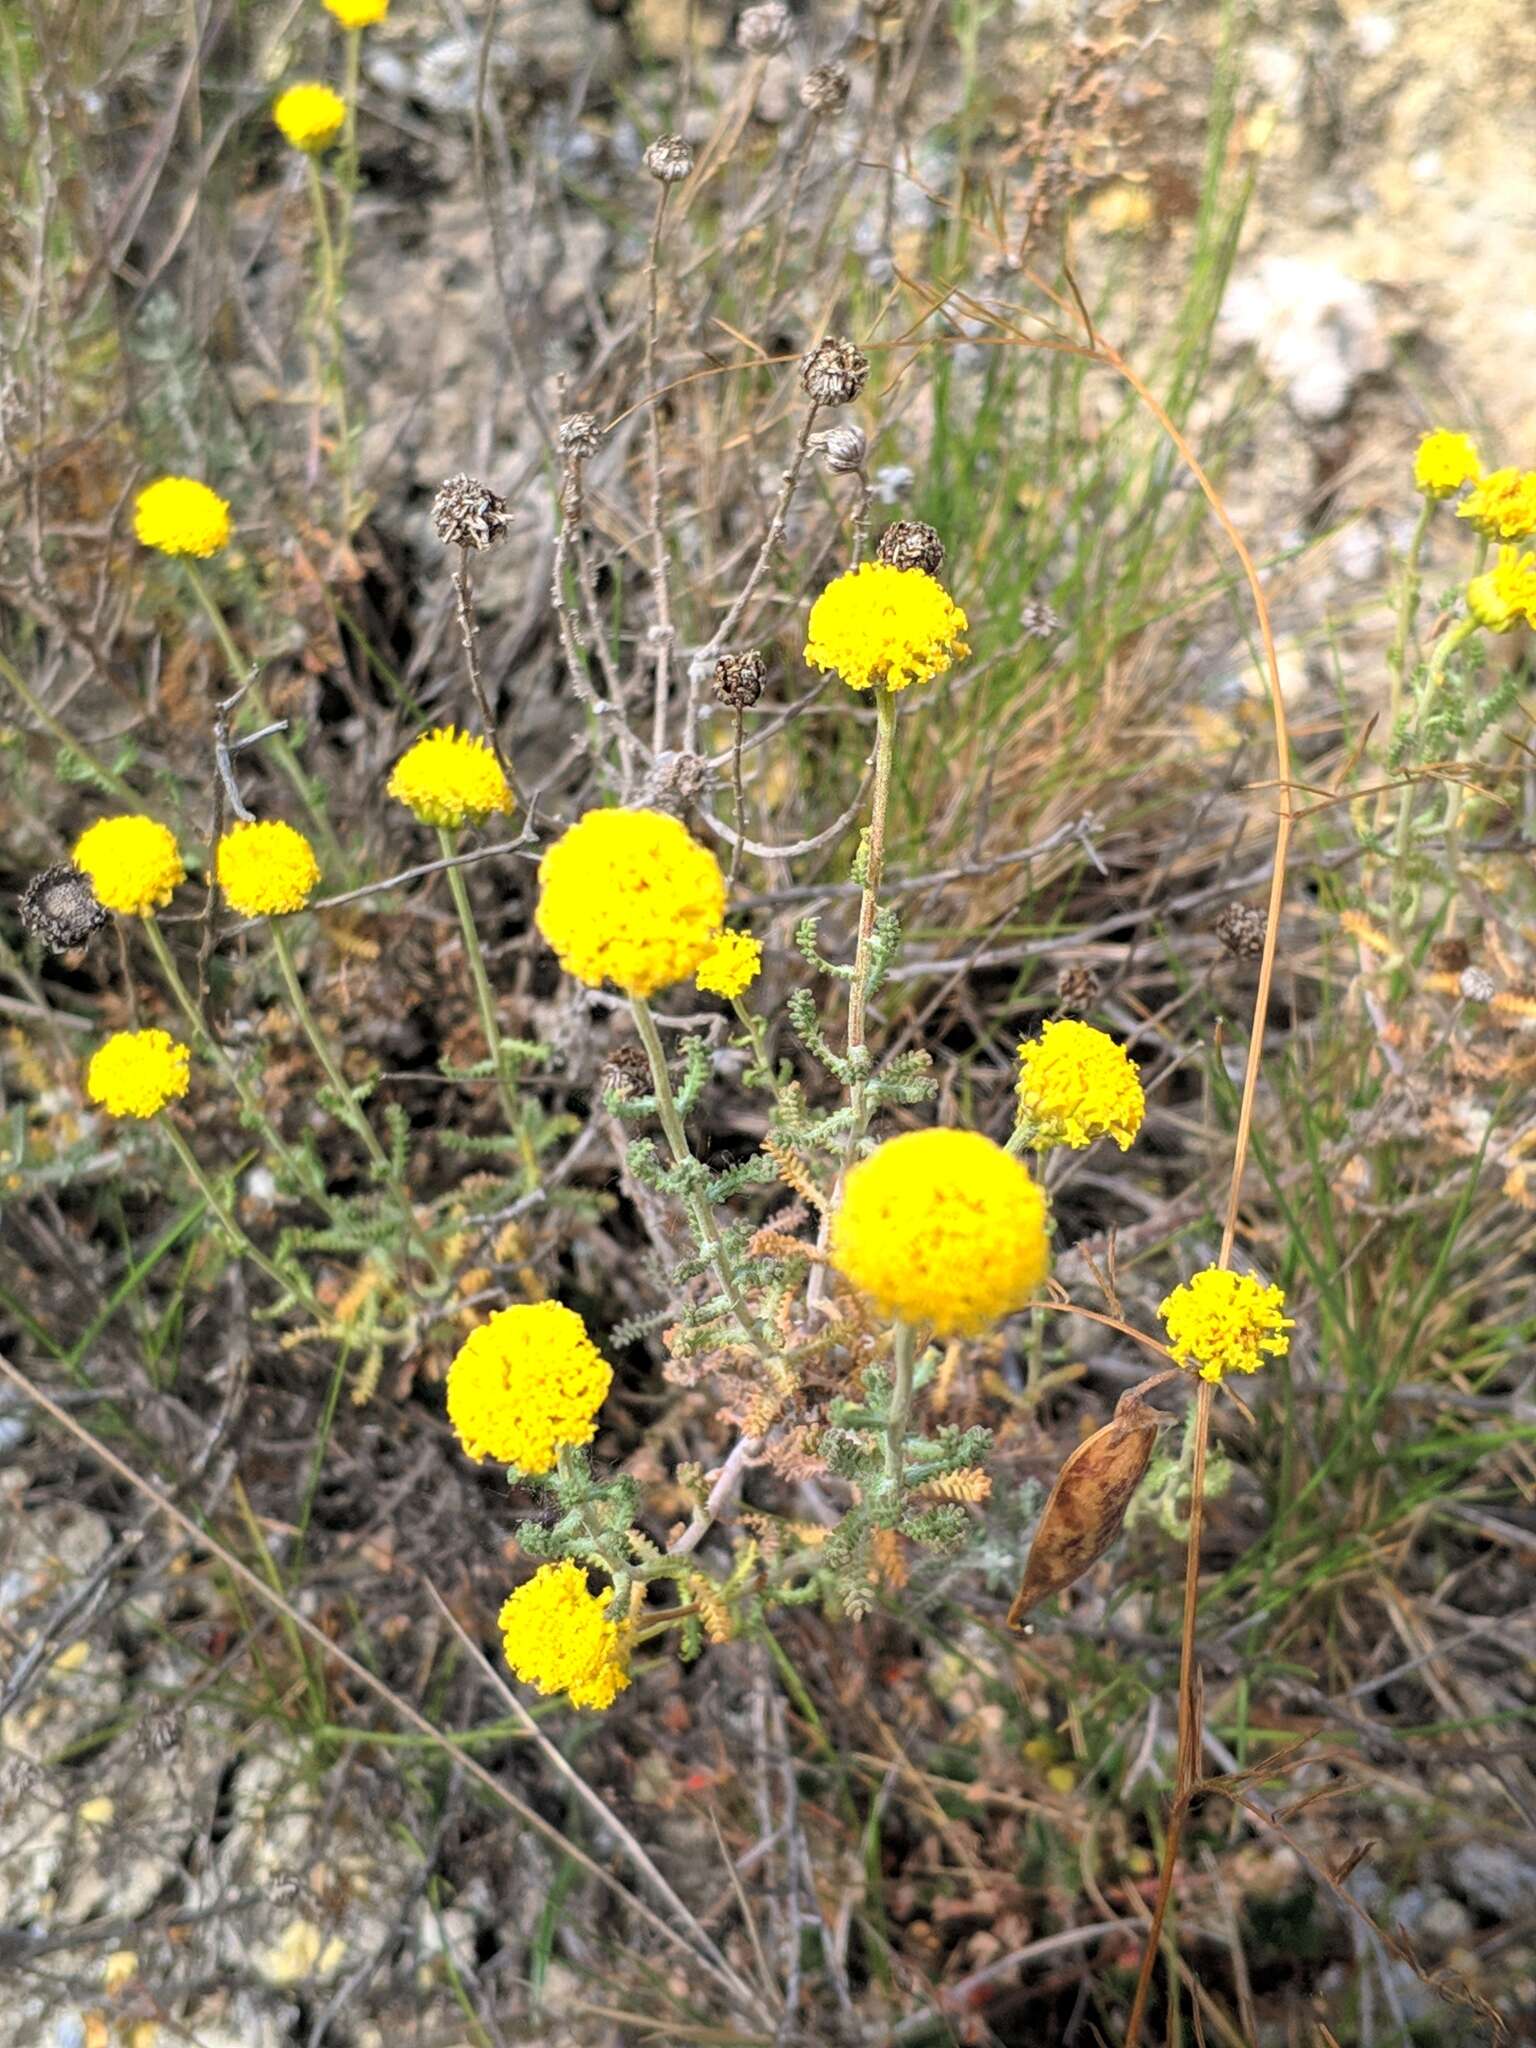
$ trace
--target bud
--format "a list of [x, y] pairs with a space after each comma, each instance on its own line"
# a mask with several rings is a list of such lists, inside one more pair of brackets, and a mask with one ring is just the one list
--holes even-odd
[[1022, 606], [1020, 612], [1021, 629], [1027, 637], [1045, 640], [1055, 638], [1062, 630], [1063, 622], [1054, 608], [1043, 600], [1031, 599]]
[[1064, 1012], [1081, 1015], [1094, 1008], [1102, 993], [1101, 979], [1094, 969], [1086, 964], [1061, 967], [1057, 974], [1056, 987], [1059, 1005]]
[[712, 688], [717, 701], [726, 706], [738, 709], [752, 708], [762, 696], [766, 678], [766, 663], [760, 651], [750, 648], [739, 653], [721, 655], [715, 665], [712, 680]]
[[827, 468], [837, 474], [855, 474], [863, 471], [867, 456], [867, 439], [862, 428], [852, 422], [835, 426], [813, 437], [813, 445], [818, 449]]
[[578, 461], [589, 459], [597, 452], [601, 438], [601, 430], [594, 414], [588, 411], [578, 411], [563, 417], [558, 426], [558, 442], [560, 449]]
[[749, 6], [743, 13], [738, 24], [737, 39], [741, 48], [754, 55], [771, 55], [782, 49], [789, 40], [791, 21], [789, 9], [781, 0], [764, 0], [764, 4]]
[[1255, 959], [1263, 954], [1268, 922], [1263, 912], [1246, 903], [1236, 902], [1225, 907], [1215, 921], [1215, 933], [1225, 952], [1234, 959]]
[[846, 337], [827, 337], [806, 353], [801, 362], [801, 383], [806, 395], [818, 405], [841, 405], [856, 399], [867, 381], [870, 365], [867, 356]]
[[1461, 973], [1459, 979], [1460, 993], [1465, 1000], [1477, 1003], [1486, 1003], [1492, 1000], [1496, 992], [1496, 982], [1483, 968], [1469, 965]]
[[599, 1074], [600, 1093], [625, 1100], [652, 1092], [653, 1083], [648, 1058], [642, 1046], [631, 1040], [616, 1046], [604, 1061]]
[[848, 72], [839, 64], [827, 63], [814, 68], [801, 79], [798, 89], [798, 96], [803, 107], [817, 115], [835, 116], [845, 110], [850, 94], [850, 81]]
[[89, 937], [108, 922], [108, 912], [98, 901], [88, 877], [70, 865], [53, 865], [33, 876], [20, 897], [17, 909], [25, 932], [51, 953], [65, 953], [85, 944]]
[[694, 168], [694, 152], [692, 146], [682, 135], [668, 133], [657, 137], [646, 149], [643, 156], [644, 166], [651, 176], [660, 182], [669, 185], [687, 178]]
[[1429, 960], [1432, 970], [1439, 973], [1459, 975], [1470, 965], [1471, 959], [1470, 949], [1465, 939], [1457, 937], [1436, 940], [1430, 947]]
[[946, 552], [944, 544], [935, 528], [923, 521], [901, 520], [886, 528], [877, 544], [876, 557], [879, 562], [903, 570], [917, 569], [934, 576], [943, 568]]
[[431, 516], [434, 529], [442, 544], [480, 551], [490, 548], [503, 538], [508, 525], [504, 500], [484, 483], [460, 473], [444, 482], [434, 500]]

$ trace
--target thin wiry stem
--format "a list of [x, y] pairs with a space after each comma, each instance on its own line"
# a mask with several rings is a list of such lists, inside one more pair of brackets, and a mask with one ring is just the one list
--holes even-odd
[[[657, 618], [653, 627], [655, 670], [652, 731], [652, 751], [660, 753], [665, 745], [674, 628], [671, 607], [670, 568], [663, 519], [663, 480], [659, 396], [653, 396], [646, 409], [649, 470], [648, 527]], [[657, 205], [649, 242], [646, 266], [646, 310], [643, 351], [643, 376], [646, 392], [654, 394], [656, 346], [659, 317], [659, 258], [670, 185], [664, 182], [659, 185]]]
[[734, 707], [733, 738], [731, 765], [733, 812], [736, 834], [732, 842], [728, 881], [728, 889], [734, 890], [739, 870], [740, 859], [743, 848], [746, 818], [742, 766], [744, 715], [742, 706]]
[[496, 1089], [509, 1135], [520, 1144], [524, 1142], [518, 1107], [507, 1077], [493, 995], [471, 902], [460, 864], [453, 860], [454, 846], [452, 834], [446, 828], [439, 828], [438, 837], [444, 855], [449, 884], [460, 926], [486, 1048], [493, 1067]]
[[503, 751], [494, 714], [486, 690], [479, 656], [477, 626], [470, 572], [470, 550], [461, 544], [457, 567], [451, 574], [462, 647], [471, 688], [482, 719], [487, 738], [504, 777], [521, 804], [522, 798], [511, 762]]

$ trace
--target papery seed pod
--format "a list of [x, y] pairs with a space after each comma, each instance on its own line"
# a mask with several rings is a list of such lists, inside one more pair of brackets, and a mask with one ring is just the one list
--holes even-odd
[[434, 500], [431, 516], [436, 536], [446, 546], [453, 545], [482, 552], [503, 539], [508, 525], [504, 500], [484, 483], [465, 474], [458, 474], [444, 481]]
[[803, 391], [818, 405], [841, 405], [856, 399], [865, 386], [870, 370], [869, 358], [852, 341], [844, 337], [826, 337], [802, 357], [800, 372]]
[[1020, 608], [1020, 626], [1025, 635], [1032, 638], [1047, 639], [1055, 638], [1062, 630], [1063, 623], [1059, 615], [1049, 603], [1039, 599], [1030, 599]]
[[704, 791], [708, 777], [707, 765], [703, 757], [693, 753], [666, 750], [656, 756], [644, 784], [641, 804], [681, 817]]
[[653, 1082], [648, 1059], [643, 1047], [632, 1041], [626, 1041], [615, 1047], [606, 1058], [599, 1072], [600, 1092], [628, 1100], [636, 1096], [652, 1093]]
[[1461, 973], [1459, 979], [1460, 993], [1465, 1000], [1478, 1003], [1488, 1003], [1496, 995], [1497, 986], [1492, 976], [1478, 966], [1468, 966]]
[[751, 649], [722, 655], [715, 664], [711, 686], [717, 701], [726, 706], [738, 709], [752, 708], [762, 696], [766, 679], [766, 664], [761, 651]]
[[644, 151], [643, 163], [650, 175], [663, 184], [672, 184], [688, 178], [694, 167], [694, 151], [692, 146], [682, 135], [667, 132], [653, 140]]
[[1247, 903], [1235, 902], [1225, 907], [1215, 921], [1214, 930], [1223, 949], [1232, 958], [1238, 960], [1259, 958], [1263, 953], [1267, 929], [1265, 913]]
[[1082, 1015], [1095, 1007], [1102, 993], [1102, 983], [1098, 974], [1091, 966], [1080, 964], [1065, 966], [1058, 971], [1056, 982], [1058, 1002], [1064, 1011]]
[[566, 416], [559, 422], [558, 441], [560, 449], [578, 461], [589, 459], [597, 453], [601, 439], [601, 430], [595, 415], [588, 411], [577, 411]]
[[856, 474], [863, 471], [868, 453], [867, 438], [862, 428], [852, 422], [835, 426], [812, 438], [828, 470], [838, 474]]
[[881, 563], [903, 570], [916, 569], [937, 577], [944, 564], [946, 551], [944, 543], [934, 526], [918, 520], [899, 520], [886, 528], [877, 544], [876, 559]]
[[817, 115], [834, 116], [845, 110], [850, 94], [850, 80], [848, 72], [839, 64], [827, 63], [815, 67], [802, 78], [798, 87], [798, 96], [803, 107]]
[[98, 900], [88, 877], [71, 865], [53, 865], [33, 876], [19, 899], [18, 910], [24, 930], [50, 952], [64, 953], [79, 947], [108, 921], [108, 913]]
[[1470, 949], [1465, 939], [1458, 937], [1438, 939], [1431, 946], [1429, 952], [1429, 964], [1434, 972], [1459, 975], [1472, 963]]
[[753, 55], [771, 55], [782, 49], [788, 42], [792, 24], [789, 8], [779, 0], [762, 0], [762, 4], [750, 6], [744, 10], [737, 27], [737, 41], [741, 48]]

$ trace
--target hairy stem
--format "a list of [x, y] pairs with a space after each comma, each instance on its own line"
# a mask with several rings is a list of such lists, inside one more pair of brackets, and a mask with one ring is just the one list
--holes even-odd
[[297, 1273], [286, 1273], [257, 1246], [237, 1221], [231, 1208], [221, 1197], [205, 1174], [190, 1146], [170, 1116], [163, 1116], [160, 1123], [189, 1178], [240, 1253], [269, 1277], [285, 1295], [295, 1297], [320, 1324], [329, 1321], [304, 1275]]
[[521, 794], [510, 762], [503, 752], [495, 718], [485, 685], [479, 656], [477, 627], [470, 574], [470, 550], [461, 545], [458, 566], [451, 575], [461, 639], [470, 685], [492, 751], [505, 779], [521, 802]]
[[912, 1329], [904, 1322], [898, 1321], [894, 1327], [893, 1358], [893, 1381], [883, 1449], [885, 1473], [893, 1488], [900, 1490], [904, 1470], [904, 1449], [910, 1421], [914, 1392], [915, 1344]]
[[649, 481], [648, 526], [657, 617], [653, 630], [655, 643], [655, 671], [652, 732], [652, 751], [660, 752], [665, 744], [674, 629], [671, 610], [670, 569], [663, 520], [663, 470], [658, 394], [655, 387], [655, 365], [659, 312], [659, 259], [669, 186], [660, 184], [646, 262], [646, 310], [643, 351], [643, 379], [647, 400], [647, 434], [650, 476]]
[[324, 190], [315, 156], [306, 156], [306, 168], [319, 254], [319, 290], [330, 343], [329, 396], [336, 415], [337, 450], [336, 463], [342, 540], [350, 539], [353, 524], [351, 486], [351, 443], [346, 394], [344, 337], [341, 318], [341, 279]]
[[896, 717], [895, 693], [876, 685], [877, 724], [871, 818], [864, 859], [864, 871], [853, 974], [849, 991], [847, 1055], [854, 1068], [850, 1095], [854, 1115], [844, 1156], [850, 1160], [868, 1125], [866, 1019], [871, 950], [884, 867], [888, 806], [892, 779]]
[[[501, 1039], [493, 995], [464, 874], [461, 867], [452, 863], [446, 870], [462, 934], [487, 1052], [492, 1062], [498, 1096], [510, 1136], [521, 1143], [521, 1125], [517, 1103], [509, 1085], [501, 1049]], [[445, 859], [451, 862], [455, 849], [454, 835], [445, 828], [438, 828], [438, 838]]]

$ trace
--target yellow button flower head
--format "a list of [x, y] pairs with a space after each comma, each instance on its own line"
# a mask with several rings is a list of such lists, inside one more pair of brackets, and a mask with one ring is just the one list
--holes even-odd
[[273, 119], [286, 141], [295, 148], [307, 154], [320, 154], [336, 139], [345, 124], [346, 106], [340, 95], [321, 83], [305, 82], [290, 87], [278, 98], [273, 107]]
[[1039, 1039], [1019, 1045], [1020, 1071], [1017, 1087], [1020, 1124], [1026, 1128], [1029, 1143], [1040, 1150], [1064, 1146], [1081, 1150], [1103, 1136], [1111, 1136], [1123, 1152], [1138, 1134], [1145, 1114], [1145, 1100], [1136, 1065], [1115, 1039], [1078, 1019], [1061, 1019], [1045, 1023]]
[[73, 864], [89, 878], [99, 902], [109, 910], [125, 915], [148, 916], [169, 902], [176, 886], [185, 878], [185, 870], [174, 835], [161, 823], [140, 814], [98, 820], [81, 837], [73, 850]]
[[726, 929], [719, 934], [711, 950], [698, 968], [695, 978], [699, 990], [728, 999], [739, 997], [749, 988], [760, 972], [762, 956], [762, 943], [744, 931]]
[[1498, 633], [1508, 632], [1522, 622], [1536, 627], [1536, 554], [1523, 553], [1511, 545], [1500, 547], [1494, 568], [1470, 580], [1467, 589], [1467, 603], [1472, 616], [1486, 629]]
[[87, 1069], [86, 1087], [89, 1098], [113, 1116], [145, 1120], [158, 1114], [171, 1101], [187, 1095], [191, 1070], [189, 1049], [159, 1029], [115, 1033], [94, 1054]]
[[248, 821], [238, 823], [218, 841], [216, 871], [219, 886], [233, 909], [244, 916], [277, 916], [302, 911], [320, 881], [320, 870], [312, 846], [303, 834], [283, 821]]
[[629, 1684], [630, 1631], [608, 1619], [605, 1599], [590, 1593], [584, 1570], [571, 1560], [545, 1564], [504, 1602], [499, 1617], [507, 1660], [515, 1675], [547, 1695], [565, 1691], [575, 1707], [602, 1710]]
[[205, 484], [190, 477], [169, 476], [156, 480], [137, 494], [134, 509], [134, 532], [141, 545], [171, 556], [211, 557], [227, 545], [232, 533], [229, 504]]
[[1253, 1372], [1269, 1357], [1287, 1353], [1293, 1320], [1284, 1315], [1284, 1292], [1276, 1285], [1268, 1285], [1249, 1275], [1211, 1267], [1198, 1273], [1170, 1293], [1159, 1306], [1171, 1351], [1179, 1364], [1196, 1366], [1202, 1378], [1217, 1382], [1229, 1371]]
[[934, 1128], [891, 1138], [850, 1171], [830, 1232], [831, 1263], [887, 1315], [930, 1326], [941, 1336], [972, 1334], [1029, 1301], [1045, 1278], [1049, 1263], [1045, 1197], [1022, 1163], [981, 1134]]
[[1482, 465], [1471, 438], [1464, 433], [1447, 430], [1435, 430], [1425, 435], [1419, 444], [1414, 463], [1414, 482], [1417, 489], [1429, 498], [1443, 499], [1453, 495], [1467, 483], [1477, 481], [1482, 475]]
[[816, 599], [810, 611], [804, 657], [810, 666], [834, 672], [853, 689], [880, 687], [893, 691], [945, 674], [955, 659], [970, 652], [963, 639], [968, 619], [934, 577], [919, 569], [901, 569], [879, 562], [867, 563], [832, 580]]
[[448, 1417], [468, 1456], [478, 1460], [488, 1456], [534, 1477], [552, 1470], [559, 1447], [588, 1444], [596, 1432], [595, 1417], [612, 1384], [612, 1370], [591, 1341], [580, 1315], [557, 1302], [517, 1305], [497, 1311], [471, 1333], [449, 1367], [446, 1392]]
[[362, 29], [383, 21], [388, 13], [389, 0], [322, 0], [326, 9], [345, 29]]
[[453, 829], [480, 823], [491, 813], [510, 813], [513, 793], [488, 741], [448, 726], [434, 730], [418, 739], [397, 762], [387, 786], [389, 794], [407, 806], [422, 824]]
[[608, 981], [641, 998], [690, 976], [715, 946], [725, 912], [725, 882], [714, 854], [694, 840], [680, 821], [648, 809], [602, 809], [589, 812], [546, 851], [539, 868], [540, 895], [534, 922], [566, 971], [590, 987]]
[[1483, 478], [1456, 508], [1456, 516], [1467, 521], [1484, 538], [1511, 542], [1536, 533], [1536, 471], [1519, 471], [1511, 467], [1491, 473]]

